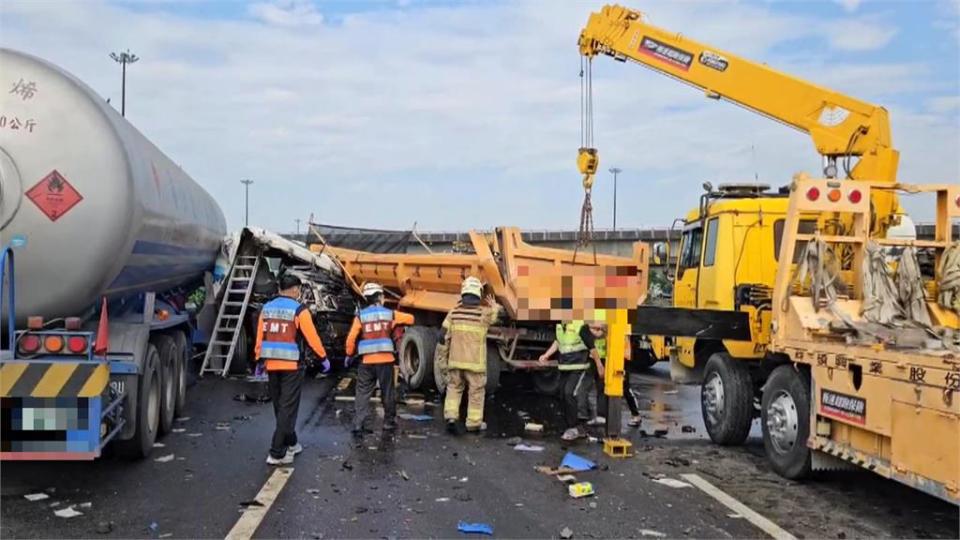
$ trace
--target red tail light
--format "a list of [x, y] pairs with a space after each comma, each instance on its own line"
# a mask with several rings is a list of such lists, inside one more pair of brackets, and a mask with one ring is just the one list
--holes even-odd
[[21, 353], [28, 354], [36, 353], [40, 348], [41, 342], [39, 337], [35, 335], [27, 334], [20, 338], [19, 343], [19, 349]]
[[88, 341], [86, 337], [80, 336], [70, 336], [67, 341], [67, 346], [70, 352], [75, 353], [83, 353], [87, 351], [88, 345]]
[[59, 352], [63, 349], [64, 343], [64, 339], [60, 336], [46, 336], [43, 341], [44, 347], [48, 352], [55, 353]]
[[960, 196], [959, 194], [955, 200], [955, 203], [957, 207], [960, 207]]
[[820, 193], [819, 189], [816, 187], [812, 187], [808, 189], [806, 195], [807, 199], [811, 201], [815, 201], [819, 199]]
[[859, 203], [862, 199], [862, 193], [858, 190], [855, 189], [848, 194], [848, 199], [851, 203], [855, 204]]

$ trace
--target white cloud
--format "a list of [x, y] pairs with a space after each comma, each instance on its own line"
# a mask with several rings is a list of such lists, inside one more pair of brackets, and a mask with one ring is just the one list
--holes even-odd
[[[104, 2], [58, 3], [5, 0], [0, 8], [5, 24], [0, 44], [47, 57], [119, 104], [119, 72], [104, 54], [120, 42], [143, 58], [128, 71], [128, 119], [215, 195], [233, 226], [242, 220], [243, 198], [239, 178], [252, 178], [251, 219], [273, 229], [288, 230], [312, 212], [320, 222], [403, 228], [418, 220], [420, 229], [459, 229], [508, 224], [539, 228], [576, 226], [582, 192], [575, 162], [579, 136], [579, 61], [574, 40], [590, 12], [601, 4], [559, 3], [468, 3], [450, 7], [417, 3], [413, 8], [372, 10], [352, 14], [318, 32], [290, 31], [283, 19], [214, 20], [132, 11]], [[702, 93], [634, 65], [601, 58], [595, 63], [596, 135], [603, 170], [615, 165], [625, 169], [619, 185], [618, 225], [667, 225], [695, 204], [699, 185], [754, 177], [780, 186], [797, 170], [816, 171], [820, 164], [809, 137], [734, 106], [705, 99]], [[652, 22], [864, 99], [879, 100], [928, 88], [933, 73], [923, 64], [838, 64], [794, 48], [788, 57], [770, 50], [823, 34], [823, 23], [752, 4], [671, 2], [656, 5]], [[894, 138], [912, 151], [935, 139], [922, 157], [903, 154], [903, 177], [954, 182], [956, 128], [921, 118], [899, 119], [896, 111]], [[609, 226], [613, 192], [605, 174], [594, 189], [597, 226]], [[308, 4], [286, 2], [279, 11], [304, 10], [297, 20], [321, 16]], [[751, 20], [751, 32], [741, 30], [744, 20]]]
[[858, 19], [848, 19], [826, 24], [827, 36], [833, 48], [844, 51], [869, 51], [883, 48], [890, 42], [897, 33], [897, 29], [886, 25], [874, 20]]
[[837, 4], [841, 5], [846, 12], [851, 13], [856, 11], [860, 6], [863, 2], [863, 0], [834, 0]]
[[248, 12], [259, 20], [268, 24], [287, 27], [318, 25], [323, 22], [323, 17], [311, 0], [276, 0], [272, 2], [260, 2], [249, 5]]

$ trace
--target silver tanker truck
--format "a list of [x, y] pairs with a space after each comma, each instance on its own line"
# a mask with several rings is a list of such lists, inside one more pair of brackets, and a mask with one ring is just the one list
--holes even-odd
[[2, 402], [0, 459], [95, 459], [109, 441], [123, 455], [146, 456], [158, 435], [170, 430], [176, 413], [184, 407], [193, 326], [185, 307], [187, 295], [212, 267], [225, 232], [225, 218], [213, 198], [89, 87], [57, 66], [20, 52], [0, 48], [0, 217], [2, 345], [0, 349], [0, 398]]

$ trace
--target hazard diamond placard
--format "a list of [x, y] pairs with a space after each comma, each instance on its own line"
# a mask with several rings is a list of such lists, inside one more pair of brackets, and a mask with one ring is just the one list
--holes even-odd
[[25, 195], [52, 221], [56, 221], [65, 214], [83, 199], [77, 190], [56, 170], [54, 170], [45, 177], [28, 191]]

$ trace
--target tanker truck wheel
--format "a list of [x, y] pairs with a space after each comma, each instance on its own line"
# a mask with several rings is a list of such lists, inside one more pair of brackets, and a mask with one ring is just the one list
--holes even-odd
[[159, 425], [158, 434], [168, 434], [173, 426], [174, 422], [177, 392], [177, 361], [181, 354], [173, 337], [168, 335], [160, 334], [151, 337], [151, 341], [157, 349], [160, 361], [159, 366], [161, 395], [160, 402]]
[[701, 407], [703, 420], [707, 431], [713, 442], [722, 445], [740, 445], [747, 439], [752, 424], [754, 407], [752, 382], [746, 362], [734, 359], [725, 353], [716, 353], [710, 356], [704, 371], [704, 378], [701, 388]]
[[433, 382], [433, 361], [437, 341], [436, 335], [432, 329], [420, 326], [414, 326], [405, 330], [399, 346], [399, 366], [409, 388], [415, 390], [427, 387]]
[[174, 331], [172, 335], [176, 343], [179, 355], [176, 361], [176, 370], [175, 381], [176, 391], [175, 408], [174, 412], [175, 416], [179, 416], [183, 414], [186, 403], [187, 380], [189, 375], [191, 352], [185, 331]]
[[[138, 459], [149, 456], [156, 440], [160, 413], [161, 389], [159, 373], [160, 356], [154, 344], [148, 344], [143, 364], [143, 370], [139, 380], [136, 407], [136, 426], [133, 438], [116, 443], [117, 453], [125, 458]], [[124, 406], [135, 406], [128, 402]]]
[[763, 440], [767, 457], [775, 471], [782, 476], [789, 479], [801, 479], [811, 472], [811, 452], [807, 445], [810, 428], [810, 384], [805, 373], [799, 371], [792, 365], [783, 365], [774, 370], [766, 383], [762, 397], [761, 412]]

